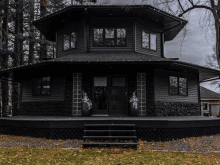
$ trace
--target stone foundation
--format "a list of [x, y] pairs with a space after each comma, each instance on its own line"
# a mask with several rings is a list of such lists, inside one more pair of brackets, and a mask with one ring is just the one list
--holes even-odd
[[199, 103], [189, 103], [171, 102], [157, 102], [159, 101], [155, 102], [155, 116], [200, 116], [201, 114], [201, 108]]

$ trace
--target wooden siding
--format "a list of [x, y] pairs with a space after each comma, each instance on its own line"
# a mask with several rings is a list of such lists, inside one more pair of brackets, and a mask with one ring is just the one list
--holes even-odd
[[[135, 25], [136, 32], [135, 36], [136, 40], [135, 43], [136, 41], [135, 51], [141, 53], [147, 54], [149, 55], [160, 56], [161, 58], [161, 37], [160, 33], [162, 30], [162, 28], [147, 22], [139, 20], [136, 20]], [[142, 30], [145, 30], [146, 32], [150, 32], [154, 34], [156, 34], [157, 50], [151, 50], [144, 48], [142, 48]]]
[[22, 82], [22, 102], [35, 102], [40, 101], [38, 102], [47, 101], [64, 101], [65, 89], [65, 82], [64, 78], [51, 78], [51, 95], [37, 96], [32, 96], [32, 79], [24, 79]]
[[[155, 80], [155, 90], [154, 88], [155, 94], [155, 101], [170, 102], [189, 102], [198, 103], [198, 83], [197, 76], [184, 74], [175, 72], [170, 72], [162, 70], [155, 70], [155, 76], [154, 74]], [[175, 76], [175, 75], [179, 76], [183, 76], [187, 78], [188, 82], [188, 96], [170, 95], [169, 94], [169, 75], [171, 75], [171, 74]]]
[[[131, 18], [105, 18], [101, 17], [103, 18], [91, 18], [90, 25], [89, 33], [90, 39], [90, 51], [133, 51], [133, 19]], [[127, 46], [119, 47], [94, 47], [93, 45], [94, 33], [93, 29], [96, 28], [103, 28], [105, 27], [123, 28], [126, 28], [127, 30]]]
[[[85, 39], [84, 30], [85, 32], [84, 23], [85, 25], [84, 20], [80, 20], [82, 21], [75, 21], [71, 23], [67, 24], [66, 25], [66, 26], [57, 32], [57, 58], [60, 57], [67, 55], [74, 55], [74, 53], [81, 52], [85, 52], [85, 42], [84, 37]], [[63, 48], [63, 38], [64, 34], [73, 32], [74, 31], [75, 31], [77, 36], [77, 42], [76, 47], [77, 48], [64, 51]]]

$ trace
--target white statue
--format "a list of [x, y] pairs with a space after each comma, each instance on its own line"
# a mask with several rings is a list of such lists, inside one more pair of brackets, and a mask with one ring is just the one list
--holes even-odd
[[134, 92], [132, 97], [130, 98], [130, 102], [133, 102], [133, 108], [136, 109], [138, 108], [138, 101], [139, 101], [135, 94], [135, 92]]
[[92, 106], [92, 102], [91, 101], [88, 97], [86, 92], [83, 92], [83, 95], [82, 102], [87, 104], [88, 109], [91, 110]]

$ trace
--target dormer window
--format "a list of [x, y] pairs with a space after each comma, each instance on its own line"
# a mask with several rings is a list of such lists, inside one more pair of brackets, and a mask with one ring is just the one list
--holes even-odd
[[72, 32], [68, 34], [64, 34], [63, 39], [63, 49], [64, 51], [76, 48], [76, 33], [74, 32]]
[[126, 38], [126, 29], [124, 28], [94, 28], [94, 46], [125, 46], [127, 45]]
[[156, 34], [154, 34], [144, 31], [142, 31], [142, 48], [153, 50], [157, 51], [155, 50], [157, 50], [156, 41]]

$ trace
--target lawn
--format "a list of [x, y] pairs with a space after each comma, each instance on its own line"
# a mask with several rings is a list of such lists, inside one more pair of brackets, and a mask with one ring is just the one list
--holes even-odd
[[220, 153], [211, 153], [207, 154], [199, 153], [188, 153], [166, 152], [140, 151], [137, 150], [116, 148], [112, 149], [103, 148], [99, 149], [81, 149], [77, 150], [56, 148], [35, 148], [19, 147], [17, 148], [0, 148], [0, 164], [41, 164], [39, 165], [48, 164], [81, 164], [96, 164], [94, 165], [103, 164], [121, 165], [126, 164], [156, 164], [154, 165], [163, 164], [216, 164], [220, 163]]

